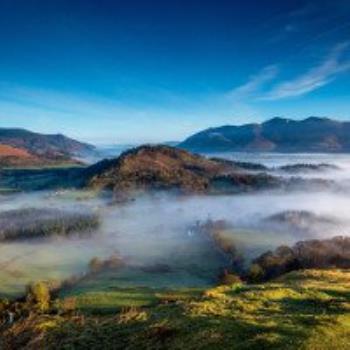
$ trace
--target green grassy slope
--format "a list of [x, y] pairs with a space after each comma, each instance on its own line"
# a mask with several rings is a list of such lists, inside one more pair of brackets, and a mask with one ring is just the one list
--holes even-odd
[[[290, 273], [277, 280], [265, 284], [220, 286], [200, 292], [191, 290], [174, 292], [143, 289], [128, 291], [114, 290], [95, 294], [94, 307], [105, 309], [106, 299], [110, 307], [115, 302], [115, 308], [111, 307], [108, 312], [98, 316], [88, 314], [75, 303], [75, 299], [71, 297], [61, 300], [60, 304], [66, 311], [55, 315], [45, 314], [37, 314], [16, 323], [1, 336], [3, 348], [46, 349], [310, 349], [348, 349], [350, 342], [350, 270], [309, 270]], [[143, 297], [150, 302], [143, 307], [136, 307], [134, 301]], [[125, 301], [124, 308], [120, 309], [121, 298]]]

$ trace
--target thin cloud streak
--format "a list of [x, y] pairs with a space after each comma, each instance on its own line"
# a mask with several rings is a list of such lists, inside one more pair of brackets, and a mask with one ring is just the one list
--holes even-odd
[[238, 98], [247, 97], [256, 94], [259, 90], [265, 86], [265, 84], [273, 80], [277, 77], [279, 70], [277, 65], [270, 65], [263, 68], [258, 74], [251, 76], [249, 80], [244, 84], [230, 91], [227, 95], [230, 98], [234, 99]]
[[330, 53], [321, 64], [313, 68], [304, 74], [289, 81], [286, 81], [278, 84], [270, 91], [258, 99], [272, 101], [287, 98], [301, 96], [318, 89], [332, 82], [340, 74], [350, 70], [350, 59], [341, 59], [348, 50], [350, 43], [346, 42], [338, 45], [332, 49]]

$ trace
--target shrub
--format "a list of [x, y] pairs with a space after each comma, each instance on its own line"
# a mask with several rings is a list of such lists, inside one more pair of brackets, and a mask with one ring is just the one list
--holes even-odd
[[117, 319], [119, 324], [124, 324], [132, 322], [146, 321], [148, 319], [148, 315], [147, 312], [136, 307], [128, 307], [130, 308], [123, 309], [119, 314]]
[[74, 297], [67, 297], [65, 298], [64, 298], [60, 306], [61, 306], [61, 309], [65, 312], [70, 312], [75, 311], [76, 307], [76, 298]]
[[227, 272], [226, 269], [220, 279], [221, 284], [226, 285], [231, 285], [235, 284], [240, 283], [242, 282], [239, 276], [235, 274]]
[[44, 282], [38, 282], [33, 284], [32, 284], [28, 287], [27, 294], [27, 301], [30, 303], [34, 303], [40, 311], [47, 311], [49, 307], [50, 303], [50, 299], [51, 299], [49, 286]]
[[250, 267], [248, 274], [248, 279], [253, 282], [257, 282], [261, 281], [264, 275], [264, 270], [259, 266], [261, 265], [256, 264], [252, 264]]

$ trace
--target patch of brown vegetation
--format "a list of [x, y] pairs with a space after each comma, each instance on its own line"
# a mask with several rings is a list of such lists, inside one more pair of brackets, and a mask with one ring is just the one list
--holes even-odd
[[68, 157], [64, 157], [61, 155], [49, 154], [41, 155], [33, 153], [31, 151], [24, 148], [6, 144], [0, 144], [0, 167], [23, 167], [44, 166], [48, 166], [64, 164], [69, 164], [76, 165], [81, 163], [77, 161]]
[[10, 146], [11, 145], [0, 144], [0, 165], [5, 166], [31, 165], [40, 164], [41, 160], [36, 156], [32, 154], [26, 150], [21, 148]]
[[1, 144], [0, 145], [0, 156], [3, 157], [10, 157], [15, 156], [13, 157], [30, 158], [34, 158], [34, 156], [26, 150], [24, 149], [14, 147], [9, 145]]

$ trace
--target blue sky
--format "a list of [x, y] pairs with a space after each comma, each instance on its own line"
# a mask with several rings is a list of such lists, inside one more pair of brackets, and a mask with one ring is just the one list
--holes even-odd
[[311, 115], [328, 116], [344, 120], [350, 118], [350, 2], [346, 0], [302, 0], [188, 1], [55, 0], [0, 0], [0, 127], [22, 127], [44, 133], [63, 133], [82, 140], [103, 144], [155, 142], [169, 140], [180, 140], [198, 130], [212, 126], [262, 121], [276, 115], [292, 118], [303, 118]]

